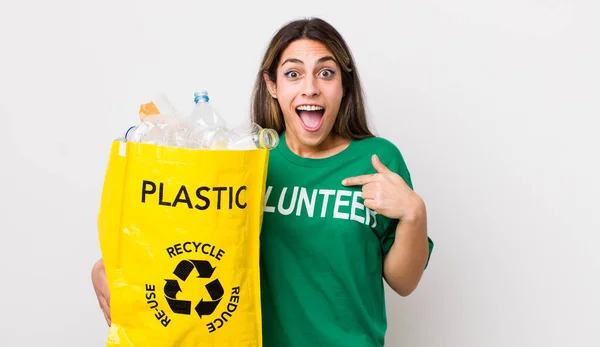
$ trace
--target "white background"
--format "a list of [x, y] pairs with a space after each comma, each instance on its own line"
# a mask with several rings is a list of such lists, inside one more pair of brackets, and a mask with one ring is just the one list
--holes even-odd
[[181, 111], [191, 110], [192, 92], [207, 87], [214, 103], [233, 123], [247, 118], [253, 81], [266, 45], [276, 30], [287, 21], [305, 16], [321, 16], [340, 30], [352, 49], [364, 84], [371, 118], [378, 133], [397, 144], [406, 158], [416, 189], [428, 203], [430, 234], [437, 246], [420, 286], [408, 299], [388, 294], [389, 329], [387, 347], [599, 346], [600, 277], [599, 165], [600, 27], [597, 21], [600, 8], [594, 0], [412, 1], [243, 1], [148, 1], [0, 0], [0, 137], [3, 162], [0, 172], [0, 346], [104, 346], [107, 330], [91, 285], [90, 268], [100, 256], [96, 231], [96, 217], [110, 142], [137, 121], [137, 108], [158, 92], [165, 92]]

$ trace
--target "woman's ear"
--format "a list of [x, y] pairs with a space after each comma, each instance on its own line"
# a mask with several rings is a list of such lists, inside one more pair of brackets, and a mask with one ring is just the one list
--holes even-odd
[[267, 89], [272, 97], [275, 99], [277, 98], [276, 87], [276, 83], [272, 81], [271, 80], [269, 77], [267, 72], [264, 72], [263, 75], [266, 85]]

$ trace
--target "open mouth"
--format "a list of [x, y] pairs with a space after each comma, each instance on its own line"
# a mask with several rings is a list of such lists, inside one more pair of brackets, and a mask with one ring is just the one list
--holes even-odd
[[299, 117], [304, 128], [308, 131], [316, 131], [321, 127], [324, 117], [325, 108], [321, 106], [315, 105], [301, 105], [296, 108], [296, 112]]

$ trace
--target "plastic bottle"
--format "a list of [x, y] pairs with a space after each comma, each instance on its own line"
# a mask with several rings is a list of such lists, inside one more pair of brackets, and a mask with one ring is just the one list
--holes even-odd
[[174, 147], [186, 148], [190, 148], [190, 133], [192, 129], [188, 127], [188, 123], [183, 120], [177, 119], [172, 119], [167, 125], [164, 129], [164, 145]]
[[[173, 106], [164, 94], [156, 94], [151, 101], [140, 105], [139, 114], [141, 122], [138, 125], [130, 127], [126, 132], [124, 136], [125, 141], [133, 142], [150, 143], [160, 145], [164, 145], [168, 143], [169, 138], [175, 136], [172, 134], [177, 114]], [[179, 140], [176, 144], [182, 144]], [[174, 142], [175, 140], [170, 141]]]
[[140, 105], [139, 113], [140, 121], [153, 120], [158, 118], [162, 119], [169, 118], [173, 118], [177, 116], [177, 112], [167, 97], [164, 94], [160, 93], [155, 95], [150, 102]]
[[195, 106], [190, 116], [190, 120], [193, 124], [198, 125], [209, 128], [213, 127], [226, 126], [226, 122], [214, 110], [207, 92], [204, 91], [194, 93], [194, 98]]
[[203, 136], [201, 146], [202, 149], [219, 150], [226, 150], [229, 146], [233, 135], [230, 130], [224, 127], [213, 127], [205, 130]]
[[250, 123], [249, 126], [237, 128], [233, 137], [230, 141], [229, 149], [236, 149], [240, 150], [251, 149], [266, 149], [270, 150], [276, 147], [279, 142], [279, 134], [273, 129], [264, 129], [255, 123]]
[[279, 134], [273, 129], [265, 129], [254, 123], [247, 123], [243, 126], [232, 129], [228, 128], [225, 120], [213, 109], [206, 91], [194, 93], [195, 106], [189, 117], [180, 117], [167, 98], [161, 95], [155, 97], [151, 102], [144, 104], [140, 107], [140, 113], [141, 123], [128, 129], [124, 136], [124, 141], [146, 143], [174, 147], [195, 149], [226, 150], [274, 149], [279, 143]]
[[160, 145], [164, 145], [166, 133], [165, 132], [166, 124], [154, 123], [149, 121], [145, 121], [135, 126], [133, 126], [128, 129], [124, 137], [125, 141], [132, 142], [148, 143]]

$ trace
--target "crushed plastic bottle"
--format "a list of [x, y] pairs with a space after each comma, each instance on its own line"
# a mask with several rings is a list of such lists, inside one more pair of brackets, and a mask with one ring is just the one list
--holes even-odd
[[139, 115], [141, 123], [128, 129], [124, 137], [126, 141], [146, 143], [161, 145], [167, 143], [173, 130], [173, 125], [177, 123], [177, 117], [179, 116], [170, 102], [164, 94], [158, 94], [149, 102], [141, 105], [139, 109]]
[[172, 104], [164, 94], [159, 93], [149, 102], [141, 105], [139, 111], [140, 121], [144, 122], [144, 121], [152, 119], [156, 119], [158, 117], [163, 119], [177, 117], [178, 114]]

